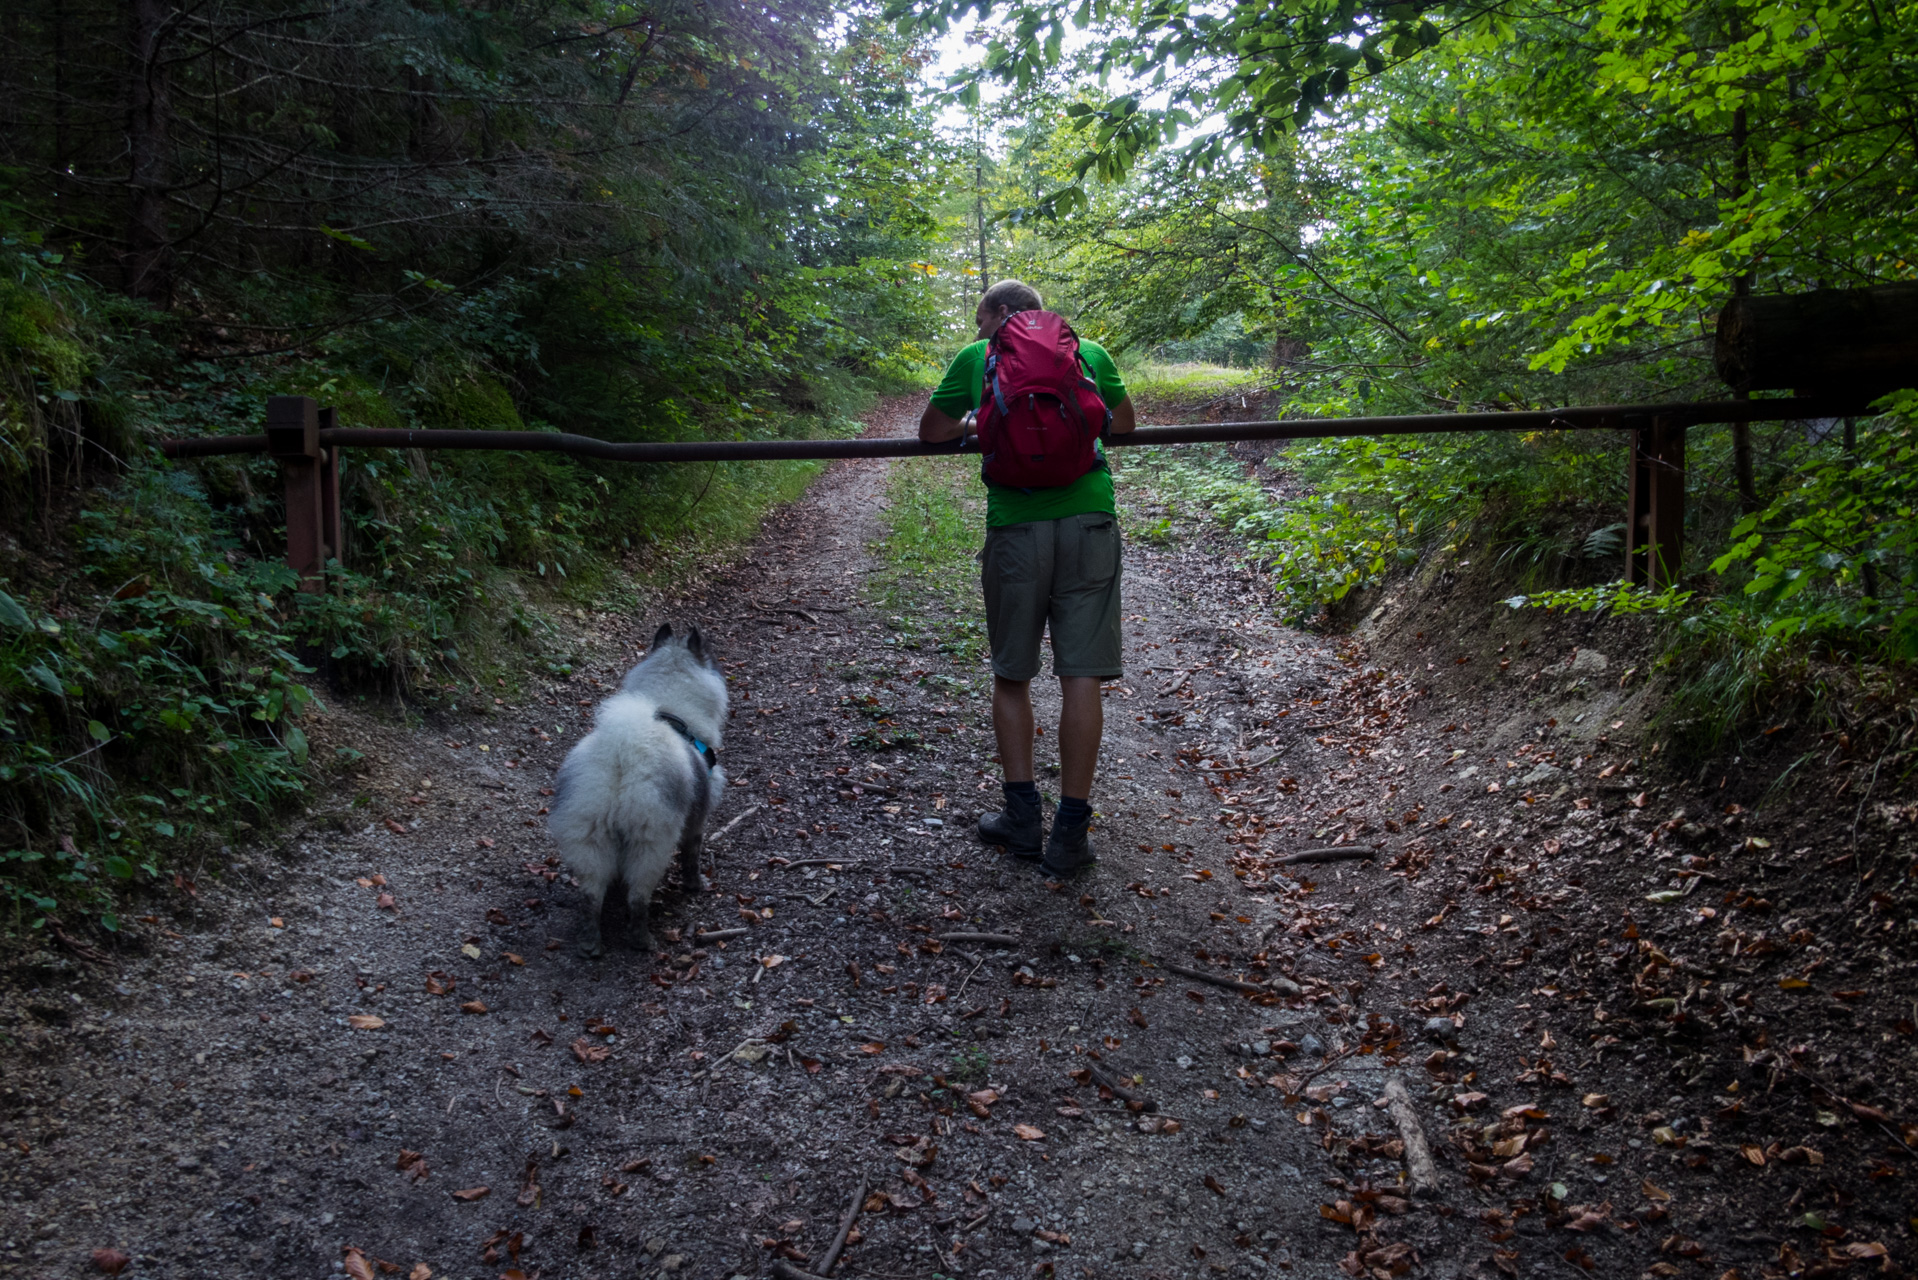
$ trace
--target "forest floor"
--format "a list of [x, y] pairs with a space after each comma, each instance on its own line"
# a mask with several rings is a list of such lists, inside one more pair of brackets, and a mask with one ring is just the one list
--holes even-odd
[[[1822, 1275], [1912, 1268], [1912, 811], [1838, 743], [1753, 812], [1790, 753], [1682, 784], [1653, 769], [1640, 635], [1625, 625], [1520, 617], [1471, 595], [1464, 566], [1429, 565], [1378, 602], [1354, 636], [1316, 637], [1271, 622], [1267, 590], [1203, 519], [1130, 540], [1125, 564], [1127, 676], [1109, 686], [1094, 873], [1059, 884], [976, 843], [971, 824], [999, 799], [977, 627], [960, 594], [929, 591], [911, 614], [878, 602], [886, 462], [838, 463], [697, 596], [583, 620], [593, 656], [569, 678], [534, 677], [483, 715], [423, 723], [334, 702], [312, 740], [364, 752], [359, 772], [281, 836], [189, 881], [100, 961], [54, 945], [9, 973], [0, 997], [1, 1272], [48, 1280], [121, 1264], [126, 1276], [753, 1277], [782, 1260], [816, 1267], [862, 1182], [855, 1230], [836, 1276], [995, 1277]], [[660, 620], [698, 624], [716, 643], [735, 698], [706, 890], [660, 894], [658, 953], [577, 954], [578, 904], [541, 821], [554, 769]], [[1165, 510], [1124, 462], [1126, 524], [1144, 530]], [[1430, 1142], [1438, 1184], [1422, 1196], [1407, 1184], [1407, 1134]], [[1371, 860], [1287, 865], [1283, 855], [1356, 842]], [[876, 434], [909, 432], [917, 403], [891, 400], [869, 418]], [[1011, 946], [940, 938], [953, 933], [1007, 933]], [[1397, 1117], [1380, 1103], [1395, 1080], [1409, 1099]], [[1039, 681], [1042, 724], [1058, 703]]]

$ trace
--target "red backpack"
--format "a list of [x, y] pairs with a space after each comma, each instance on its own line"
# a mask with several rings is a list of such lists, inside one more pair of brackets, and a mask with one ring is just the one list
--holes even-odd
[[1012, 313], [990, 340], [977, 426], [984, 479], [1000, 486], [1027, 489], [1068, 486], [1103, 463], [1093, 444], [1110, 426], [1111, 414], [1081, 361], [1079, 341], [1069, 324], [1058, 314], [1037, 310]]

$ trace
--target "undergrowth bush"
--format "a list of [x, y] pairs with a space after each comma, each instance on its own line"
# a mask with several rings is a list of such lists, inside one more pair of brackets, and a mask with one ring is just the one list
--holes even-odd
[[[304, 592], [284, 564], [285, 522], [277, 464], [258, 454], [167, 464], [151, 446], [162, 437], [259, 432], [271, 395], [307, 394], [336, 409], [341, 426], [558, 430], [533, 408], [578, 427], [577, 404], [592, 402], [591, 430], [612, 439], [755, 438], [852, 434], [873, 382], [831, 362], [719, 363], [694, 348], [679, 354], [705, 381], [664, 387], [602, 346], [599, 373], [577, 384], [542, 367], [520, 318], [527, 290], [503, 286], [434, 321], [385, 322], [339, 331], [308, 352], [244, 360], [178, 359], [167, 318], [96, 289], [57, 255], [13, 239], [0, 245], [0, 695], [0, 922], [10, 935], [87, 919], [117, 930], [130, 888], [171, 880], [189, 854], [271, 821], [339, 757], [310, 745], [300, 719], [324, 698], [374, 691], [449, 710], [474, 682], [517, 684], [531, 670], [568, 671], [572, 645], [553, 618], [558, 606], [633, 605], [639, 592], [683, 577], [754, 534], [769, 506], [796, 497], [820, 468], [812, 462], [637, 466], [488, 451], [347, 450], [342, 459], [343, 554], [326, 567], [324, 592]], [[541, 305], [564, 310], [570, 286], [550, 283]]]
[[[1501, 434], [1354, 438], [1302, 442], [1250, 472], [1220, 446], [1148, 447], [1127, 451], [1146, 483], [1175, 500], [1199, 507], [1244, 539], [1248, 556], [1270, 572], [1282, 617], [1299, 624], [1415, 561], [1431, 546], [1488, 539], [1505, 572], [1521, 583], [1562, 582], [1619, 547], [1605, 508], [1623, 469], [1622, 451], [1608, 442], [1565, 434]], [[1279, 469], [1293, 470], [1308, 487], [1304, 495], [1283, 501], [1266, 486]]]

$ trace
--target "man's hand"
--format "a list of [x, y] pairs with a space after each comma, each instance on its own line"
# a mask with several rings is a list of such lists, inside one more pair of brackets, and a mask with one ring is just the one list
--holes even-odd
[[934, 444], [952, 441], [960, 437], [963, 430], [963, 420], [951, 417], [929, 403], [922, 416], [919, 426], [919, 438], [923, 443]]

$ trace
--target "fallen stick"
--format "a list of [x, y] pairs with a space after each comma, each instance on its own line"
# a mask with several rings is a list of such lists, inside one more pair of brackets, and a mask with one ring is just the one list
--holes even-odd
[[826, 1280], [818, 1273], [803, 1270], [782, 1259], [774, 1259], [770, 1265], [770, 1274], [778, 1280]]
[[1384, 1094], [1388, 1110], [1398, 1130], [1404, 1146], [1404, 1158], [1413, 1194], [1417, 1196], [1430, 1196], [1439, 1193], [1439, 1181], [1436, 1166], [1412, 1100], [1401, 1077], [1393, 1076], [1385, 1083]]
[[960, 987], [953, 997], [954, 1002], [961, 996], [974, 975], [983, 964], [985, 956], [979, 954], [974, 960], [973, 967], [967, 974]]
[[1194, 672], [1188, 671], [1179, 671], [1173, 681], [1157, 691], [1155, 696], [1162, 697], [1167, 696], [1186, 682]]
[[751, 606], [761, 612], [771, 614], [784, 614], [798, 616], [813, 624], [818, 626], [818, 618], [811, 613], [797, 607], [777, 606], [767, 606], [754, 601]]
[[841, 1221], [834, 1240], [825, 1255], [820, 1267], [820, 1274], [829, 1276], [844, 1248], [852, 1227], [866, 1196], [868, 1185], [866, 1176], [862, 1172], [857, 1188]]
[[953, 932], [933, 935], [937, 940], [947, 943], [969, 943], [977, 945], [990, 945], [1008, 948], [1018, 945], [1018, 937], [1008, 934], [975, 932]]
[[1158, 1109], [1156, 1101], [1144, 1097], [1121, 1083], [1115, 1075], [1098, 1064], [1087, 1062], [1086, 1068], [1092, 1080], [1110, 1091], [1131, 1110], [1139, 1112], [1156, 1113]]
[[1280, 864], [1319, 863], [1352, 860], [1372, 860], [1378, 856], [1378, 850], [1362, 846], [1340, 846], [1336, 847], [1305, 850], [1279, 858], [1275, 861]]
[[1190, 979], [1233, 990], [1256, 994], [1281, 994], [1291, 996], [1302, 995], [1302, 989], [1297, 984], [1282, 976], [1276, 976], [1263, 983], [1253, 983], [1165, 961], [1157, 961], [1158, 966], [1167, 971]]
[[778, 864], [786, 868], [800, 868], [812, 866], [829, 866], [842, 867], [863, 865], [862, 860], [856, 859], [834, 858], [811, 858], [784, 862]]
[[709, 845], [723, 838], [748, 817], [763, 807], [761, 803], [755, 803], [730, 821], [717, 833], [704, 839], [704, 843]]
[[701, 942], [711, 942], [722, 941], [747, 935], [752, 931], [748, 928], [742, 926], [708, 931], [695, 931], [695, 940]]

